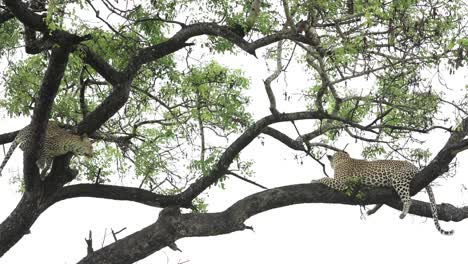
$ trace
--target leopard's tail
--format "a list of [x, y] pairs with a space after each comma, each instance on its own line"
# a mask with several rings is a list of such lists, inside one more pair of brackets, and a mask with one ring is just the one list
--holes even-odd
[[13, 140], [13, 141], [8, 151], [3, 160], [2, 164], [0, 166], [0, 176], [2, 175], [2, 171], [5, 166], [12, 155], [18, 144], [16, 140]]
[[429, 185], [425, 187], [429, 197], [431, 210], [434, 223], [437, 229], [441, 234], [446, 235], [452, 235], [454, 232], [454, 230], [446, 231], [441, 228], [439, 222], [437, 210], [437, 205], [435, 201], [434, 195], [431, 187]]

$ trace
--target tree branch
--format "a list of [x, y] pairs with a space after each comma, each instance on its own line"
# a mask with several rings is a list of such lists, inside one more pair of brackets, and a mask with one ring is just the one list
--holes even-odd
[[4, 144], [12, 142], [15, 138], [19, 132], [21, 130], [17, 130], [17, 131], [10, 132], [2, 134], [0, 134], [0, 144]]
[[[398, 199], [397, 193], [388, 191], [383, 193], [375, 189], [365, 191], [365, 197], [372, 197], [360, 202], [344, 193], [332, 190], [321, 184], [297, 184], [271, 189], [251, 195], [237, 202], [223, 212], [202, 214], [196, 213], [182, 214], [175, 208], [168, 208], [161, 211], [158, 220], [153, 224], [108, 246], [97, 251], [78, 262], [82, 264], [89, 263], [131, 263], [143, 258], [167, 246], [181, 238], [188, 237], [214, 236], [252, 228], [245, 225], [244, 221], [257, 214], [280, 207], [304, 203], [327, 203], [360, 204], [377, 203], [384, 200]], [[466, 207], [458, 209], [454, 207], [451, 213], [462, 216], [455, 219], [446, 214], [441, 214], [441, 220], [460, 221], [468, 217], [468, 211]], [[430, 217], [429, 204], [416, 202], [412, 212]]]
[[99, 55], [95, 53], [88, 47], [84, 45], [80, 45], [79, 49], [83, 54], [82, 58], [85, 63], [89, 65], [95, 70], [107, 81], [112, 85], [116, 85], [124, 80], [123, 74], [114, 69], [111, 65], [104, 60]]
[[26, 234], [27, 234], [35, 220], [39, 217], [40, 213], [38, 200], [40, 200], [40, 194], [32, 192], [25, 192], [22, 197], [20, 201], [16, 207], [13, 211], [0, 225], [0, 257], [2, 256], [13, 246]]
[[266, 91], [270, 104], [270, 112], [274, 115], [279, 115], [279, 111], [277, 109], [275, 96], [271, 86], [272, 81], [273, 81], [278, 78], [282, 70], [282, 48], [283, 42], [279, 41], [277, 46], [276, 53], [276, 68], [271, 75], [267, 77], [267, 78], [264, 82], [264, 84]]
[[78, 124], [77, 129], [78, 133], [81, 134], [85, 133], [90, 134], [94, 132], [103, 124], [107, 121], [124, 106], [127, 101], [129, 97], [130, 91], [130, 86], [131, 80], [127, 81], [129, 82], [119, 83], [114, 86], [112, 91], [109, 95], [95, 110], [91, 112]]
[[37, 190], [41, 183], [36, 162], [39, 151], [42, 147], [42, 143], [45, 136], [45, 132], [47, 128], [48, 121], [52, 106], [66, 68], [70, 52], [70, 48], [64, 47], [58, 47], [52, 49], [51, 55], [38, 95], [36, 99], [30, 126], [30, 137], [28, 138], [29, 142], [27, 142], [28, 148], [26, 148], [23, 155], [24, 159], [24, 166], [23, 171], [26, 191]]
[[417, 193], [431, 182], [441, 175], [448, 171], [449, 165], [459, 151], [460, 147], [466, 146], [466, 142], [462, 139], [468, 134], [468, 116], [462, 120], [462, 121], [454, 130], [444, 146], [431, 161], [431, 162], [418, 173], [412, 181], [411, 186], [411, 194], [413, 195]]
[[[24, 152], [24, 166], [23, 170], [25, 186], [26, 190], [21, 200], [15, 209], [10, 215], [0, 226], [1, 241], [0, 246], [0, 256], [2, 255], [22, 237], [29, 229], [40, 214], [39, 205], [41, 200], [44, 196], [45, 189], [41, 188], [43, 184], [40, 179], [36, 162], [45, 134], [51, 109], [66, 67], [70, 50], [69, 48], [57, 47], [52, 49], [51, 56], [38, 95], [36, 99], [30, 126], [31, 133], [27, 143], [28, 147]], [[64, 172], [66, 163], [62, 163]], [[17, 132], [13, 132], [8, 134], [11, 136]]]
[[9, 11], [27, 27], [29, 27], [34, 30], [44, 33], [44, 35], [48, 35], [58, 44], [64, 46], [71, 46], [79, 43], [82, 41], [90, 39], [90, 36], [80, 36], [66, 32], [67, 31], [59, 30], [49, 31], [48, 27], [44, 21], [42, 16], [35, 13], [30, 9], [29, 9], [27, 4], [21, 1], [17, 0], [5, 0], [4, 2]]
[[[451, 204], [444, 203], [437, 205], [437, 211], [439, 220], [446, 221], [451, 221], [458, 222], [468, 218], [468, 206], [460, 207], [456, 207]], [[417, 200], [413, 200], [409, 212], [411, 214], [429, 218], [432, 218], [432, 214], [431, 207], [430, 203]], [[384, 204], [397, 210], [401, 211], [402, 207], [401, 201], [395, 201], [390, 201]]]
[[[271, 115], [264, 117], [251, 126], [229, 146], [221, 156], [218, 162], [213, 167], [208, 175], [200, 178], [191, 185], [183, 192], [179, 194], [182, 200], [190, 201], [199, 195], [203, 191], [225, 174], [236, 155], [237, 155], [268, 126], [272, 124], [289, 121], [318, 119], [321, 120], [326, 119], [340, 121], [351, 126], [367, 131], [376, 132], [359, 124], [340, 117], [335, 116], [324, 112], [316, 111], [306, 111], [302, 112], [284, 113], [277, 116]], [[284, 133], [283, 136], [270, 129], [265, 130], [272, 135], [278, 136], [278, 138], [286, 139]], [[422, 188], [426, 186], [425, 185], [420, 187]]]
[[267, 127], [262, 130], [262, 133], [271, 136], [292, 149], [300, 151], [306, 151], [306, 150], [302, 141], [292, 139], [285, 134], [275, 129], [270, 127]]
[[29, 27], [37, 31], [44, 32], [48, 32], [48, 27], [44, 22], [41, 16], [35, 13], [29, 9], [27, 4], [21, 1], [15, 0], [4, 0], [5, 4], [11, 13], [23, 23]]
[[33, 29], [27, 26], [24, 27], [25, 31], [24, 33], [25, 49], [26, 53], [31, 54], [37, 54], [45, 50], [51, 49], [54, 43], [47, 35], [45, 35], [39, 39], [36, 38], [36, 31]]
[[78, 184], [66, 186], [61, 189], [48, 198], [45, 203], [41, 206], [41, 210], [43, 211], [53, 204], [66, 199], [82, 197], [90, 197], [107, 199], [125, 201], [131, 201], [136, 202], [150, 206], [157, 207], [178, 206], [186, 208], [192, 207], [192, 204], [188, 203], [183, 203], [174, 196], [168, 195], [160, 195], [147, 190], [131, 187], [95, 184]]
[[310, 111], [305, 112], [283, 113], [278, 116], [270, 115], [259, 120], [251, 126], [230, 145], [224, 152], [207, 176], [201, 177], [192, 184], [183, 192], [178, 195], [183, 200], [190, 201], [196, 197], [207, 188], [221, 178], [227, 171], [230, 165], [236, 156], [268, 126], [274, 123], [296, 120], [313, 119], [322, 119], [330, 116], [326, 113]]
[[142, 65], [158, 59], [184, 47], [191, 44], [184, 43], [190, 38], [202, 35], [206, 35], [222, 37], [230, 41], [249, 54], [256, 56], [255, 53], [256, 49], [260, 48], [284, 39], [289, 39], [301, 42], [307, 42], [307, 39], [303, 36], [294, 32], [281, 32], [264, 37], [250, 43], [245, 40], [234, 31], [231, 27], [219, 25], [215, 23], [208, 23], [202, 22], [186, 26], [181, 29], [172, 37], [166, 41], [151, 47], [144, 48], [138, 51], [136, 56], [131, 58], [127, 67], [124, 72], [126, 76], [133, 76]]

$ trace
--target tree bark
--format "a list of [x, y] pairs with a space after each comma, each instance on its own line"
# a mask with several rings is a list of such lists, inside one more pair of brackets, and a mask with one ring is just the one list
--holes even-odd
[[22, 197], [20, 201], [16, 207], [13, 211], [0, 225], [0, 258], [4, 254], [21, 239], [24, 235], [28, 233], [32, 225], [39, 216], [41, 212], [39, 208], [39, 204], [41, 199], [41, 194], [34, 192], [25, 192]]

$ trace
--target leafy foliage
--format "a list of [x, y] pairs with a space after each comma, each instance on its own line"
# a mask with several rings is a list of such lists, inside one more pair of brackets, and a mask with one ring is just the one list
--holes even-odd
[[0, 43], [0, 56], [5, 56], [6, 53], [10, 50], [14, 50], [19, 43], [19, 40], [21, 36], [21, 32], [19, 28], [19, 25], [17, 21], [12, 20], [4, 23], [0, 29], [0, 39], [2, 40]]
[[[284, 42], [280, 73], [293, 61], [305, 64], [311, 88], [303, 90], [308, 111], [324, 111], [333, 118], [315, 122], [307, 128], [312, 130], [309, 140], [320, 145], [332, 145], [350, 136], [363, 142], [363, 157], [376, 158], [402, 151], [413, 160], [425, 160], [430, 155], [425, 149], [409, 147], [408, 141], [419, 143], [417, 139], [409, 136], [415, 131], [423, 132], [441, 125], [441, 109], [446, 106], [445, 91], [434, 89], [422, 73], [435, 69], [443, 64], [452, 72], [467, 64], [468, 37], [462, 22], [466, 20], [467, 8], [462, 0], [440, 1], [436, 4], [413, 0], [386, 1], [376, 0], [357, 0], [350, 9], [347, 1], [261, 1], [259, 13], [253, 11], [253, 1], [143, 1], [125, 7], [122, 3], [105, 1], [102, 6], [86, 1], [73, 2], [57, 0], [49, 2], [45, 22], [50, 30], [64, 30], [81, 35], [89, 34], [93, 39], [81, 43], [121, 74], [137, 63], [135, 58], [154, 51], [169, 39], [177, 40], [179, 32], [196, 23], [206, 22], [230, 33], [183, 40], [194, 47], [144, 62], [132, 79], [129, 98], [122, 109], [105, 123], [94, 136], [99, 140], [93, 160], [76, 160], [83, 180], [94, 180], [99, 174], [100, 180], [107, 181], [114, 172], [141, 181], [141, 186], [173, 194], [200, 177], [207, 176], [219, 160], [233, 136], [243, 132], [253, 123], [253, 114], [247, 107], [253, 99], [247, 96], [252, 76], [262, 78], [258, 74], [229, 68], [212, 58], [224, 53], [243, 54], [240, 44], [225, 35], [234, 34], [247, 42], [281, 33], [296, 32], [296, 22], [305, 21], [317, 31], [318, 43], [313, 45], [303, 39], [309, 37], [303, 31], [285, 38], [294, 40]], [[54, 102], [51, 118], [69, 126], [76, 125], [101, 104], [115, 88], [99, 74], [99, 70], [86, 64], [86, 51], [76, 48], [71, 55], [57, 96]], [[8, 58], [8, 68], [3, 75], [5, 82], [4, 96], [0, 100], [0, 107], [5, 108], [10, 116], [30, 115], [51, 54], [47, 51], [37, 55]], [[17, 46], [24, 45], [18, 20], [9, 20], [0, 26], [0, 54], [5, 58], [6, 51], [16, 51]], [[240, 173], [251, 175], [251, 161], [236, 159]], [[327, 149], [312, 148], [313, 157], [319, 158]], [[466, 109], [466, 100], [458, 103], [458, 115]], [[94, 15], [86, 19], [77, 12], [83, 9]], [[264, 52], [265, 59], [274, 59], [275, 52]], [[216, 182], [222, 187], [225, 177]], [[283, 102], [294, 105], [294, 99]]]

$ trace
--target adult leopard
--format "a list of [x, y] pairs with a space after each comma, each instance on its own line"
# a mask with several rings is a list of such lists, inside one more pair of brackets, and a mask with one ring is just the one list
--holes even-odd
[[[402, 212], [399, 217], [402, 219], [407, 215], [411, 205], [410, 183], [418, 171], [417, 167], [407, 161], [393, 160], [381, 160], [371, 161], [355, 159], [351, 158], [347, 152], [339, 151], [332, 156], [328, 155], [331, 165], [334, 170], [334, 178], [324, 178], [313, 181], [325, 184], [329, 187], [341, 191], [345, 191], [348, 187], [350, 181], [357, 181], [364, 185], [383, 187], [393, 187], [398, 194], [403, 204]], [[442, 234], [451, 236], [454, 232], [453, 230], [447, 231], [443, 230], [440, 226], [438, 219], [437, 209], [435, 199], [431, 187], [427, 185], [426, 189], [430, 200], [432, 215], [436, 228]], [[373, 213], [382, 206], [378, 205], [373, 209], [369, 211]]]
[[[44, 140], [43, 146], [40, 152], [37, 162], [38, 167], [42, 170], [40, 177], [44, 179], [48, 170], [50, 167], [54, 158], [65, 154], [69, 152], [79, 155], [91, 156], [93, 153], [92, 143], [86, 135], [81, 136], [73, 134], [62, 128], [54, 121], [49, 121]], [[0, 176], [3, 169], [12, 155], [16, 147], [19, 145], [20, 149], [24, 151], [28, 148], [28, 139], [31, 138], [31, 130], [29, 124], [19, 132], [12, 143], [3, 161], [0, 166]]]

